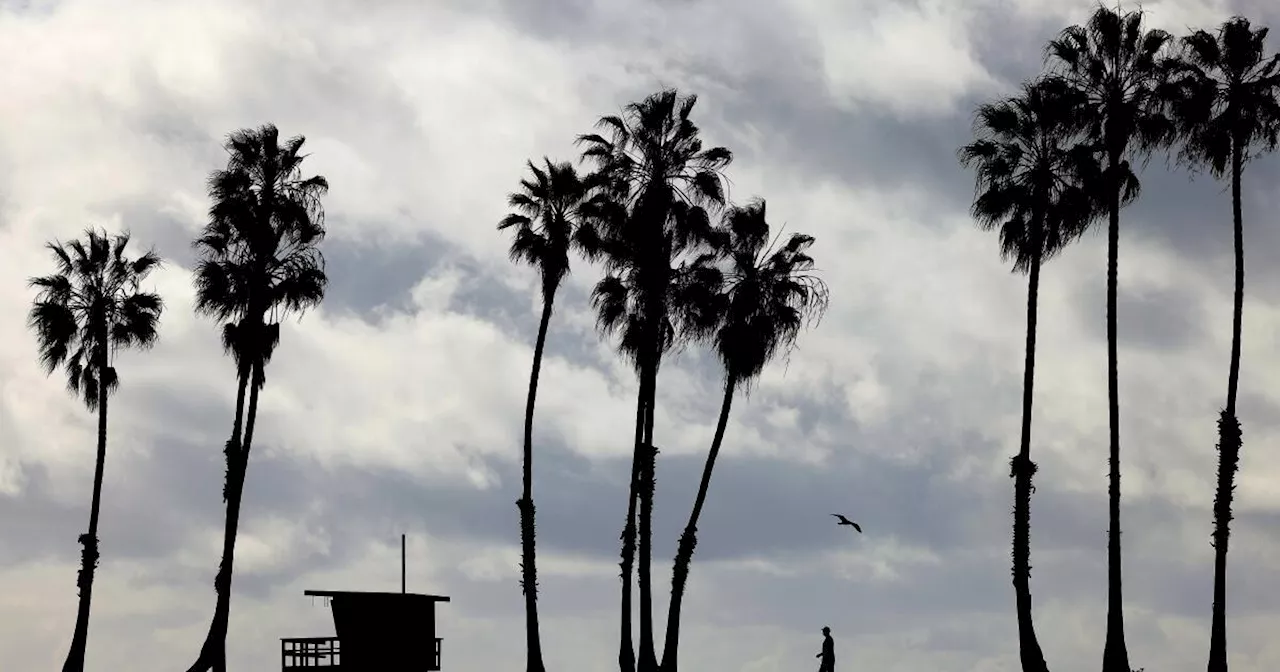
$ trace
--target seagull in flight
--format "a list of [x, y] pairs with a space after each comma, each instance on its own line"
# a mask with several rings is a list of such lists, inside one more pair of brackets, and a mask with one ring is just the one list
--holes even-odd
[[860, 528], [859, 524], [850, 520], [843, 515], [833, 513], [831, 515], [839, 519], [838, 525], [848, 525], [853, 527], [858, 533], [862, 533], [861, 526]]

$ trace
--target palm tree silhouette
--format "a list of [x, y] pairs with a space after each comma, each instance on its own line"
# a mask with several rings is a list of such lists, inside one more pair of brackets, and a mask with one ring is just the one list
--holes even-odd
[[713, 470], [724, 438], [734, 393], [739, 386], [749, 385], [775, 357], [790, 350], [805, 322], [819, 319], [829, 300], [826, 284], [813, 272], [813, 259], [806, 253], [815, 240], [810, 236], [794, 233], [782, 247], [772, 248], [765, 201], [757, 199], [744, 207], [729, 208], [717, 233], [718, 255], [726, 263], [726, 273], [708, 265], [698, 272], [701, 277], [690, 276], [686, 291], [678, 296], [693, 304], [684, 313], [696, 317], [688, 322], [693, 336], [710, 340], [725, 370], [724, 395], [718, 420], [691, 514], [680, 538], [673, 568], [672, 589], [662, 661], [663, 672], [677, 672], [678, 652], [681, 607], [691, 560], [696, 546], [697, 523], [703, 508]]
[[225, 169], [214, 171], [209, 178], [210, 216], [194, 246], [201, 257], [195, 272], [196, 312], [223, 321], [222, 338], [224, 350], [233, 357], [237, 372], [237, 397], [232, 433], [224, 448], [227, 465], [224, 498], [227, 509], [221, 561], [215, 582], [217, 601], [209, 631], [197, 659], [187, 672], [226, 671], [225, 649], [235, 547], [243, 489], [254, 432], [260, 390], [265, 382], [264, 370], [279, 342], [279, 322], [291, 313], [300, 314], [321, 302], [327, 283], [323, 257], [317, 246], [325, 236], [320, 200], [329, 186], [322, 176], [304, 178], [301, 174], [303, 136], [297, 136], [280, 144], [277, 127], [268, 123], [258, 128], [238, 130], [230, 135], [225, 146], [230, 155]]
[[[580, 178], [572, 164], [566, 162], [554, 163], [544, 157], [543, 169], [528, 161], [531, 178], [521, 179], [521, 189], [509, 195], [507, 204], [515, 210], [499, 223], [498, 230], [513, 229], [515, 233], [509, 252], [511, 261], [528, 264], [538, 270], [543, 304], [534, 351], [523, 429], [523, 494], [517, 505], [520, 512], [522, 589], [525, 597], [528, 672], [542, 672], [545, 668], [542, 654], [536, 598], [537, 588], [535, 527], [535, 510], [532, 494], [532, 440], [533, 420], [539, 374], [556, 291], [570, 271], [569, 255], [571, 247], [585, 247], [579, 243], [587, 230], [579, 227], [591, 183]], [[594, 249], [587, 242], [586, 249]]]
[[1167, 63], [1166, 49], [1172, 38], [1166, 31], [1145, 28], [1142, 9], [1124, 12], [1099, 5], [1084, 25], [1069, 26], [1047, 45], [1046, 55], [1061, 75], [1087, 99], [1090, 120], [1088, 135], [1101, 152], [1105, 165], [1097, 194], [1108, 212], [1107, 308], [1109, 432], [1108, 613], [1102, 672], [1130, 672], [1124, 633], [1120, 533], [1120, 469], [1117, 337], [1116, 318], [1119, 217], [1120, 207], [1136, 197], [1140, 186], [1129, 160], [1148, 156], [1151, 150], [1166, 146], [1174, 136], [1172, 122], [1164, 113], [1163, 80]]
[[98, 528], [107, 440], [108, 396], [120, 383], [111, 359], [118, 348], [149, 348], [156, 342], [158, 325], [163, 306], [160, 296], [140, 290], [140, 282], [162, 262], [151, 250], [132, 260], [123, 253], [131, 238], [128, 233], [111, 236], [104, 231], [88, 229], [83, 240], [46, 244], [54, 256], [57, 269], [53, 275], [33, 278], [28, 282], [39, 290], [29, 314], [28, 325], [36, 334], [41, 364], [49, 375], [61, 367], [66, 373], [69, 390], [80, 398], [88, 409], [98, 413], [97, 446], [88, 531], [78, 538], [82, 546], [81, 565], [78, 574], [79, 601], [72, 641], [63, 668], [64, 672], [83, 671], [93, 583], [98, 560]]
[[1244, 279], [1244, 253], [1241, 184], [1243, 165], [1263, 151], [1275, 150], [1280, 123], [1280, 55], [1266, 55], [1265, 44], [1268, 28], [1252, 28], [1248, 18], [1234, 17], [1221, 24], [1216, 35], [1200, 29], [1183, 38], [1172, 84], [1176, 96], [1172, 108], [1183, 140], [1179, 158], [1193, 167], [1205, 166], [1217, 179], [1229, 175], [1231, 182], [1235, 264], [1232, 339], [1226, 404], [1219, 417], [1218, 472], [1214, 509], [1213, 545], [1215, 550], [1212, 623], [1208, 672], [1227, 672], [1225, 607], [1226, 591], [1226, 561], [1234, 484], [1241, 445], [1241, 428], [1235, 411], [1240, 367]]
[[[669, 88], [627, 105], [620, 116], [603, 116], [596, 125], [611, 137], [595, 133], [579, 136], [584, 158], [595, 164], [595, 171], [606, 188], [602, 193], [613, 205], [594, 216], [607, 276], [596, 285], [592, 297], [602, 331], [620, 336], [619, 351], [634, 365], [639, 381], [635, 443], [627, 518], [622, 535], [622, 576], [620, 666], [621, 672], [652, 672], [658, 668], [653, 635], [650, 561], [651, 521], [656, 450], [653, 444], [653, 414], [657, 375], [662, 357], [680, 338], [679, 317], [670, 310], [678, 259], [704, 245], [712, 230], [706, 208], [717, 209], [724, 203], [723, 169], [732, 159], [730, 151], [722, 147], [705, 148], [690, 115], [697, 99]], [[640, 596], [640, 650], [638, 666], [631, 639], [630, 575], [636, 550], [640, 557], [638, 580]]]
[[1013, 271], [1028, 273], [1027, 323], [1020, 450], [1010, 463], [1015, 485], [1012, 568], [1016, 600], [1022, 669], [1026, 672], [1048, 672], [1033, 626], [1030, 587], [1030, 499], [1033, 476], [1037, 469], [1030, 457], [1031, 422], [1035, 359], [1037, 307], [1041, 264], [1055, 255], [1083, 231], [1094, 214], [1094, 203], [1086, 189], [1086, 179], [1094, 162], [1092, 147], [1080, 141], [1085, 126], [1084, 97], [1058, 77], [1046, 77], [1024, 84], [1019, 95], [978, 107], [974, 125], [975, 140], [958, 151], [961, 164], [976, 171], [976, 192], [971, 213], [982, 230], [999, 230], [1001, 258], [1013, 261]]

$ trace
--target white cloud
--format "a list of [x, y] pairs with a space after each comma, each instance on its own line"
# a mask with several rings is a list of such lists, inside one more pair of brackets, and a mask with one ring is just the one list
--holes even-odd
[[994, 81], [973, 53], [968, 13], [963, 4], [929, 0], [911, 4], [900, 2], [831, 2], [827, 0], [805, 0], [795, 3], [808, 18], [819, 41], [826, 81], [832, 96], [839, 102], [856, 106], [883, 106], [902, 116], [930, 116], [952, 112], [955, 104], [963, 95], [993, 85]]

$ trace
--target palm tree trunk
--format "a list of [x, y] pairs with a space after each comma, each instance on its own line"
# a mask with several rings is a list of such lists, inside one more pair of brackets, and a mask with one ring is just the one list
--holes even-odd
[[730, 414], [731, 405], [736, 385], [736, 377], [731, 373], [727, 373], [723, 401], [714, 436], [704, 467], [699, 487], [690, 517], [680, 539], [673, 569], [672, 591], [664, 643], [664, 650], [661, 668], [663, 672], [678, 672], [678, 651], [681, 608], [691, 561], [697, 542], [696, 536], [697, 524], [705, 501], [716, 460], [721, 447]]
[[526, 617], [527, 672], [544, 672], [545, 668], [542, 654], [537, 606], [537, 588], [535, 527], [535, 509], [532, 496], [532, 441], [533, 421], [538, 382], [547, 333], [552, 312], [554, 293], [544, 291], [544, 303], [535, 346], [524, 421], [523, 486], [522, 498], [517, 504], [520, 514], [520, 521], [522, 552], [522, 589], [524, 594]]
[[81, 565], [78, 577], [79, 596], [76, 621], [71, 644], [63, 668], [63, 672], [83, 672], [87, 643], [87, 631], [90, 617], [92, 589], [99, 556], [98, 539], [98, 529], [106, 452], [108, 407], [108, 396], [106, 378], [109, 364], [106, 347], [107, 337], [105, 327], [100, 335], [101, 346], [96, 354], [98, 370], [98, 431], [94, 479], [92, 489], [90, 519], [87, 533], [78, 538], [82, 546]]
[[621, 567], [622, 590], [621, 597], [620, 641], [619, 660], [620, 672], [636, 672], [636, 658], [632, 635], [632, 576], [636, 552], [636, 506], [641, 467], [643, 459], [647, 378], [643, 373], [643, 364], [640, 369], [637, 403], [634, 452], [629, 485], [627, 517], [622, 534]]
[[[229, 618], [229, 604], [231, 581], [231, 564], [234, 553], [234, 541], [237, 533], [240, 504], [247, 461], [247, 449], [242, 448], [242, 430], [244, 423], [246, 394], [252, 375], [251, 370], [243, 370], [238, 377], [238, 384], [233, 432], [224, 449], [226, 464], [226, 481], [224, 485], [224, 498], [226, 505], [226, 515], [222, 558], [215, 581], [216, 600], [215, 613], [198, 658], [186, 672], [204, 672], [217, 668], [221, 672], [225, 672], [225, 641]], [[250, 412], [256, 416], [257, 388], [251, 393]], [[244, 446], [249, 442], [245, 437]]]
[[[1028, 286], [1026, 341], [1021, 433], [1019, 453], [1011, 463], [1011, 474], [1015, 481], [1014, 525], [1013, 534], [1013, 565], [1012, 570], [1017, 613], [1020, 655], [1023, 672], [1047, 672], [1047, 666], [1035, 632], [1032, 615], [1032, 603], [1029, 585], [1030, 565], [1030, 499], [1033, 476], [1037, 468], [1030, 458], [1031, 421], [1032, 417], [1039, 284], [1041, 267], [1041, 254], [1035, 254], [1031, 261]], [[1035, 227], [1041, 226], [1041, 218], [1037, 217]], [[1038, 239], [1032, 247], [1040, 247]]]
[[655, 484], [656, 455], [658, 450], [653, 441], [654, 424], [656, 405], [656, 385], [660, 354], [656, 344], [649, 360], [646, 374], [649, 380], [646, 392], [646, 408], [643, 450], [638, 494], [639, 504], [638, 531], [639, 535], [638, 552], [639, 556], [638, 585], [640, 596], [640, 623], [638, 672], [654, 672], [658, 669], [653, 632], [652, 585], [651, 563], [652, 547], [652, 518]]
[[1111, 198], [1108, 228], [1107, 302], [1109, 426], [1109, 519], [1108, 544], [1108, 596], [1107, 621], [1102, 672], [1130, 672], [1129, 662], [1124, 634], [1120, 532], [1120, 469], [1117, 334], [1117, 288], [1120, 188], [1120, 156], [1113, 151], [1109, 161]]
[[1214, 505], [1214, 576], [1210, 650], [1208, 664], [1208, 672], [1226, 672], [1228, 668], [1227, 657], [1225, 611], [1226, 607], [1226, 563], [1230, 522], [1233, 518], [1232, 507], [1235, 474], [1238, 466], [1242, 435], [1236, 408], [1240, 363], [1244, 282], [1244, 261], [1241, 186], [1242, 158], [1238, 139], [1233, 139], [1232, 156], [1232, 199], [1235, 261], [1233, 327], [1226, 406], [1222, 411], [1218, 422], [1219, 438], [1218, 447], [1219, 457], [1217, 487]]

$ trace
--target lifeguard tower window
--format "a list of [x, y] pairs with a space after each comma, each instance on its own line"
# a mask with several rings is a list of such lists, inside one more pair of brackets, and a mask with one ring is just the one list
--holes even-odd
[[435, 603], [450, 601], [450, 597], [411, 593], [336, 591], [307, 591], [304, 595], [327, 597], [333, 615], [335, 636], [282, 639], [281, 669], [326, 668], [333, 671], [360, 672], [377, 670], [381, 672], [420, 672], [441, 670], [442, 640], [436, 636]]

